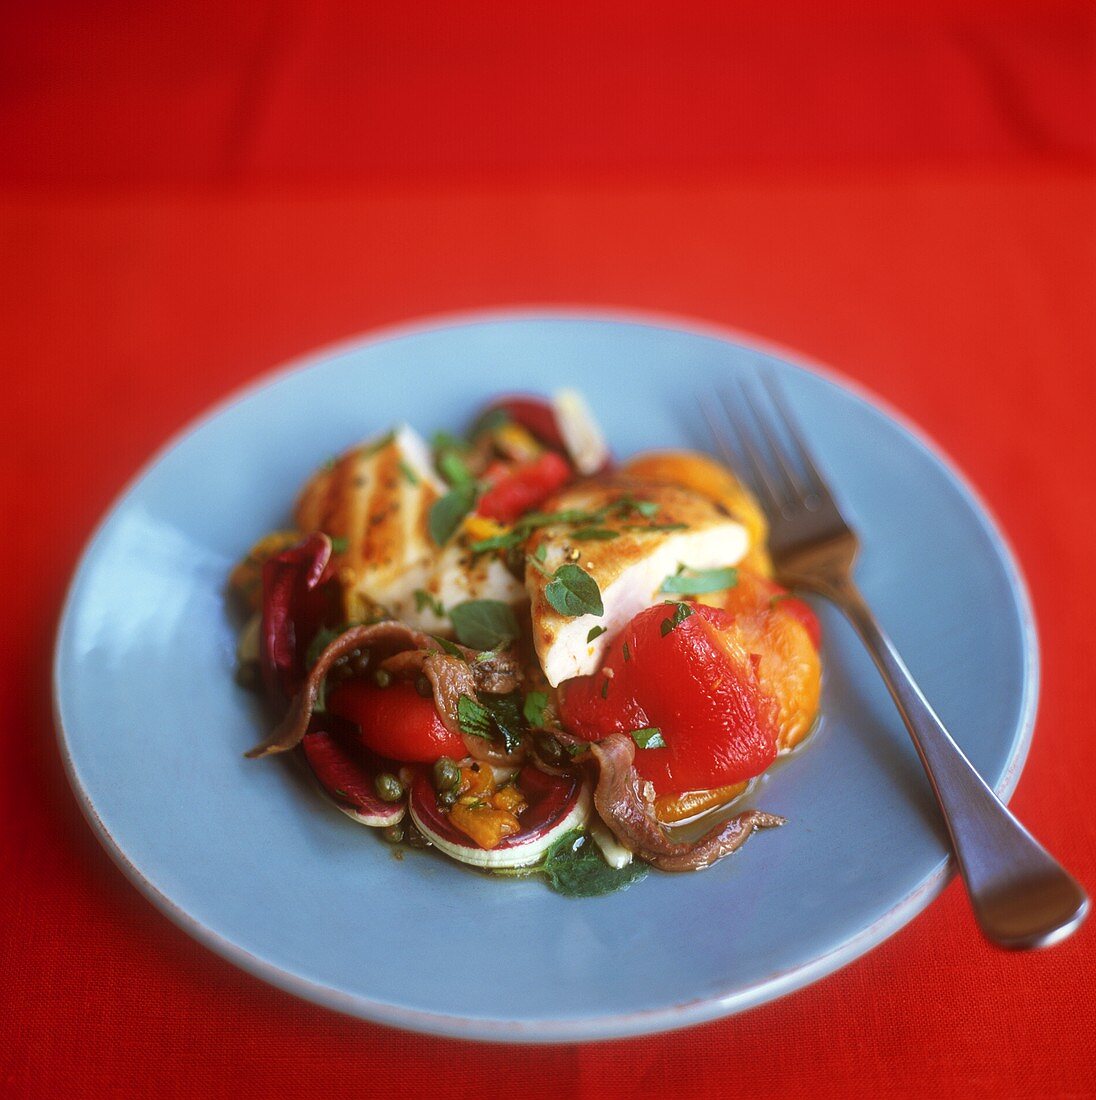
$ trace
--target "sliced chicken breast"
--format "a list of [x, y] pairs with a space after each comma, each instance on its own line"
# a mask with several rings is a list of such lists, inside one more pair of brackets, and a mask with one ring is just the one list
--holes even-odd
[[362, 621], [384, 610], [415, 628], [444, 634], [451, 629], [448, 619], [435, 613], [439, 604], [447, 608], [466, 599], [485, 598], [499, 599], [515, 605], [525, 601], [525, 590], [498, 559], [483, 557], [475, 561], [467, 549], [468, 539], [461, 534], [442, 550], [432, 541], [427, 524], [431, 507], [447, 490], [434, 471], [428, 446], [415, 431], [403, 424], [393, 432], [353, 448], [308, 481], [299, 499], [295, 516], [299, 530], [327, 532], [335, 544], [334, 564], [342, 586], [345, 621]]
[[[547, 680], [554, 686], [574, 676], [590, 674], [598, 669], [610, 639], [637, 613], [668, 598], [658, 590], [679, 568], [708, 569], [738, 565], [750, 546], [747, 529], [710, 498], [679, 486], [612, 474], [583, 482], [564, 490], [543, 507], [546, 512], [569, 512], [565, 521], [542, 527], [531, 537], [525, 580], [530, 599], [534, 645]], [[554, 608], [544, 593], [555, 571], [567, 563], [579, 566], [598, 583], [605, 613], [565, 616]], [[596, 627], [603, 631], [590, 638]]]

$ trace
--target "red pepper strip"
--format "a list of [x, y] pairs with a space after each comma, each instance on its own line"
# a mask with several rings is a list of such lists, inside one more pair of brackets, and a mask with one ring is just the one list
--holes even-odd
[[515, 465], [508, 474], [494, 483], [481, 497], [477, 507], [478, 514], [506, 524], [513, 523], [524, 513], [534, 508], [572, 479], [573, 472], [566, 460], [554, 451], [547, 451], [533, 461]]

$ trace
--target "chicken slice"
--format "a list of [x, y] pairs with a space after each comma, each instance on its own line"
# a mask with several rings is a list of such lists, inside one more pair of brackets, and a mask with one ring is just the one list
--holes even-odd
[[[609, 474], [577, 484], [558, 494], [545, 508], [546, 512], [570, 512], [565, 521], [546, 525], [535, 532], [527, 547], [533, 560], [527, 565], [525, 580], [530, 600], [534, 645], [547, 680], [553, 687], [570, 678], [595, 672], [612, 637], [639, 612], [668, 598], [658, 591], [665, 580], [683, 566], [696, 570], [735, 566], [745, 556], [751, 542], [746, 528], [710, 498], [680, 486]], [[549, 602], [544, 592], [557, 568], [568, 563], [578, 565], [598, 583], [605, 613], [562, 616]], [[613, 533], [613, 537], [581, 537], [591, 531]], [[589, 638], [592, 629], [604, 628], [595, 638]]]
[[298, 501], [295, 517], [300, 531], [323, 531], [332, 537], [336, 550], [333, 558], [342, 589], [344, 618], [349, 622], [364, 621], [383, 610], [416, 629], [446, 634], [452, 629], [448, 619], [437, 614], [438, 604], [448, 608], [466, 599], [491, 598], [517, 605], [525, 602], [524, 588], [497, 558], [471, 558], [466, 535], [461, 534], [442, 550], [432, 541], [427, 524], [431, 507], [447, 490], [434, 471], [428, 446], [414, 430], [403, 424], [391, 433], [353, 448], [308, 481]]

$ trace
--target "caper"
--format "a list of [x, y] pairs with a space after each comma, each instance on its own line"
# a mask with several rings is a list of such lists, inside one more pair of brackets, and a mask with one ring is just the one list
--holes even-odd
[[378, 668], [374, 674], [374, 679], [378, 687], [385, 688], [391, 684], [392, 680], [392, 674], [383, 668]]
[[405, 834], [404, 824], [400, 822], [381, 829], [381, 834], [383, 839], [390, 844], [399, 844], [404, 840]]
[[433, 694], [433, 688], [428, 678], [424, 675], [419, 675], [415, 681], [415, 689], [418, 694], [425, 698], [431, 698]]
[[379, 797], [385, 802], [397, 802], [404, 796], [404, 786], [396, 776], [390, 773], [382, 772], [377, 775], [374, 781], [374, 786]]
[[460, 768], [452, 758], [442, 757], [434, 764], [434, 777], [435, 787], [439, 792], [458, 789], [461, 781], [461, 775]]
[[454, 805], [459, 797], [459, 788], [449, 788], [438, 792], [436, 801], [441, 808], [448, 808]]
[[539, 754], [546, 763], [554, 766], [558, 766], [563, 763], [564, 751], [559, 741], [549, 733], [539, 733], [536, 738], [536, 747]]

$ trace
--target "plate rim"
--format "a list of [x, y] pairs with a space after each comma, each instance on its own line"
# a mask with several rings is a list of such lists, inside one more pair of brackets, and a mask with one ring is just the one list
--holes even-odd
[[70, 787], [96, 838], [132, 885], [176, 926], [232, 964], [285, 992], [350, 1016], [419, 1033], [473, 1041], [532, 1044], [576, 1043], [629, 1038], [671, 1031], [726, 1017], [784, 996], [813, 984], [870, 951], [914, 919], [940, 894], [956, 871], [953, 854], [865, 929], [825, 953], [742, 988], [641, 1012], [560, 1019], [509, 1021], [412, 1009], [331, 988], [278, 968], [194, 918], [145, 877], [108, 830], [80, 778], [69, 750], [59, 678], [63, 644], [68, 632], [76, 591], [94, 550], [114, 515], [153, 470], [194, 432], [265, 389], [355, 350], [428, 332], [501, 322], [561, 320], [624, 324], [708, 337], [769, 355], [854, 395], [898, 424], [937, 464], [974, 505], [976, 514], [1002, 560], [1018, 609], [1025, 662], [1018, 736], [995, 792], [1007, 803], [1014, 792], [1029, 755], [1037, 713], [1041, 674], [1041, 656], [1034, 607], [1018, 555], [993, 510], [949, 455], [932, 437], [885, 399], [836, 368], [794, 348], [743, 329], [675, 312], [607, 306], [530, 304], [439, 312], [369, 329], [292, 357], [232, 390], [183, 424], [147, 458], [114, 496], [83, 545], [65, 592], [56, 628], [51, 667], [51, 693], [55, 739]]

